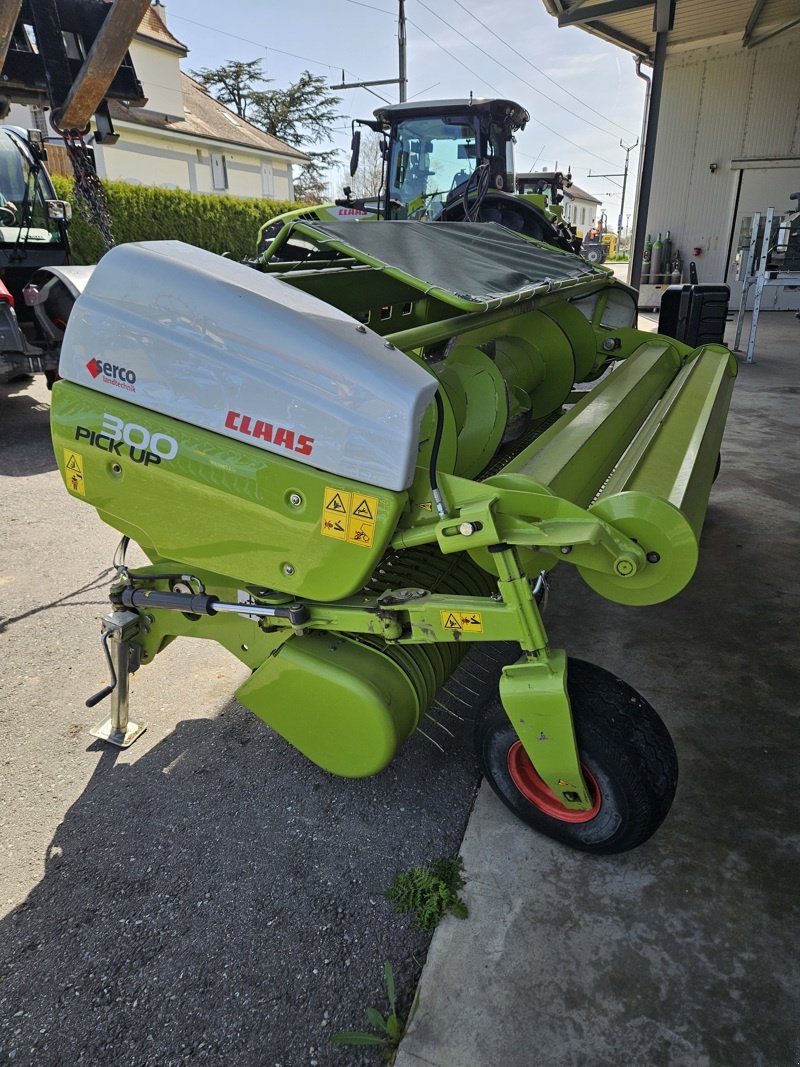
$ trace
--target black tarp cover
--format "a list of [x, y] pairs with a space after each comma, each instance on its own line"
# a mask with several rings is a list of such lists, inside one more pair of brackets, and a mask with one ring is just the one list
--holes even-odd
[[331, 247], [361, 262], [379, 266], [423, 290], [439, 289], [459, 301], [479, 306], [499, 306], [551, 288], [556, 289], [595, 279], [601, 284], [608, 280], [608, 272], [589, 263], [577, 255], [532, 243], [498, 223], [427, 223], [415, 221], [323, 222], [301, 222], [297, 227], [322, 247]]

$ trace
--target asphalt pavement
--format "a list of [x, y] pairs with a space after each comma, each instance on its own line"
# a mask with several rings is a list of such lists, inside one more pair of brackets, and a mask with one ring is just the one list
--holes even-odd
[[88, 734], [105, 708], [85, 709], [84, 700], [108, 681], [98, 639], [117, 534], [63, 489], [48, 438], [49, 395], [42, 380], [0, 386], [0, 795], [0, 1064], [30, 1067], [168, 1067], [191, 1064], [291, 1067], [380, 1063], [375, 1049], [331, 1045], [332, 1031], [367, 1027], [366, 1008], [384, 1006], [383, 964], [392, 962], [403, 1009], [410, 1005], [430, 940], [384, 898], [396, 872], [457, 853], [478, 783], [466, 706], [495, 691], [496, 665], [481, 651], [462, 689], [452, 685], [452, 710], [414, 736], [384, 774], [354, 782], [323, 773], [230, 698], [247, 672], [233, 657], [211, 643], [176, 642], [132, 680], [131, 716], [148, 721], [147, 732], [127, 751], [106, 747]]

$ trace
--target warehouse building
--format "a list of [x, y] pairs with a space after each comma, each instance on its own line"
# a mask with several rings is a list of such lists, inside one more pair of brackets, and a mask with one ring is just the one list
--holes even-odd
[[[797, 0], [544, 0], [546, 9], [564, 26], [576, 26], [632, 52], [641, 75], [649, 80], [631, 282], [638, 287], [645, 239], [670, 230], [673, 248], [680, 251], [687, 282], [687, 264], [695, 262], [700, 281], [729, 283], [732, 304], [738, 304], [741, 287], [736, 278], [737, 252], [748, 243], [752, 216], [773, 206], [780, 213], [798, 205], [788, 198], [800, 188], [800, 12]], [[800, 308], [800, 291], [776, 285], [765, 290], [761, 309], [794, 310]], [[644, 284], [640, 303], [658, 305], [660, 289]]]

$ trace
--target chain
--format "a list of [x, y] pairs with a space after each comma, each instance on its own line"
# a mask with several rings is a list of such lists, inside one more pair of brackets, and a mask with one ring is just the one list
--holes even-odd
[[100, 233], [107, 249], [114, 247], [115, 242], [112, 231], [112, 223], [105, 192], [91, 160], [90, 152], [84, 141], [83, 134], [77, 130], [60, 131], [73, 168], [74, 176], [74, 190], [76, 205], [81, 215], [88, 224], [96, 226]]

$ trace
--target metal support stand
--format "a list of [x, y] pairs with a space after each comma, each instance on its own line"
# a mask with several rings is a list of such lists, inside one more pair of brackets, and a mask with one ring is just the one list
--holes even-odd
[[745, 267], [742, 277], [742, 289], [733, 350], [739, 350], [747, 298], [753, 275], [753, 270], [757, 240], [761, 217], [760, 211], [753, 214], [750, 239]]
[[753, 364], [758, 322], [764, 288], [768, 286], [797, 286], [800, 282], [800, 271], [791, 269], [792, 264], [783, 263], [774, 256], [770, 264], [771, 255], [780, 250], [781, 232], [779, 223], [777, 237], [774, 231], [775, 207], [770, 207], [766, 212], [761, 243], [758, 250], [758, 237], [762, 214], [754, 213], [746, 264], [742, 279], [742, 290], [733, 349], [739, 351], [741, 337], [749, 292], [754, 286], [755, 292], [745, 362]]
[[112, 684], [87, 702], [87, 706], [92, 706], [107, 696], [111, 697], [111, 715], [89, 731], [91, 735], [121, 748], [127, 748], [146, 730], [146, 724], [129, 721], [129, 675], [138, 668], [139, 651], [137, 646], [131, 644], [131, 639], [138, 633], [141, 620], [136, 613], [128, 611], [113, 611], [103, 618], [103, 629], [101, 639], [112, 676]]

